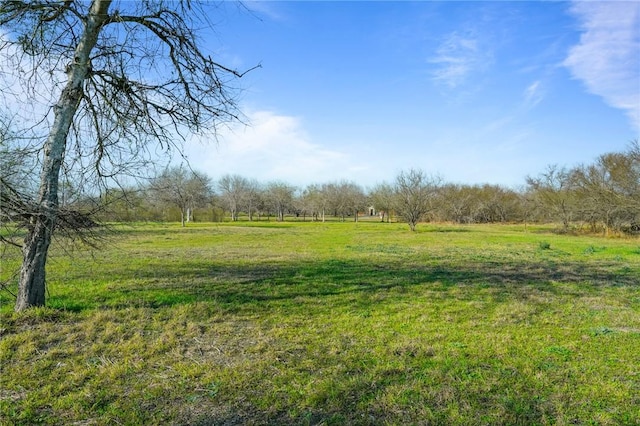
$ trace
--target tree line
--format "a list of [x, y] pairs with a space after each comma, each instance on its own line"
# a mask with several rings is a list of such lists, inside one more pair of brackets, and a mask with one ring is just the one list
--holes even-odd
[[640, 144], [635, 140], [625, 152], [602, 154], [591, 163], [570, 168], [551, 164], [539, 175], [527, 177], [525, 185], [518, 189], [489, 184], [477, 185], [447, 183], [437, 176], [415, 169], [400, 172], [392, 182], [384, 182], [366, 189], [354, 182], [340, 181], [309, 185], [301, 187], [278, 181], [264, 183], [236, 174], [228, 174], [217, 180], [183, 166], [170, 167], [144, 185], [126, 189], [110, 190], [101, 195], [99, 202], [102, 206], [100, 218], [106, 221], [181, 221], [183, 226], [190, 221], [291, 220], [325, 221], [329, 219], [357, 221], [363, 217], [374, 217], [381, 221], [404, 221], [413, 231], [420, 221], [436, 221], [462, 224], [481, 223], [523, 223], [557, 222], [562, 232], [581, 229], [593, 232], [640, 232]]

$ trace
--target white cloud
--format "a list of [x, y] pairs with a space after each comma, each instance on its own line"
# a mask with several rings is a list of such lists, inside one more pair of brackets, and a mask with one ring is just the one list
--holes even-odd
[[367, 168], [345, 152], [326, 148], [311, 141], [300, 119], [267, 111], [248, 112], [250, 126], [236, 128], [223, 134], [218, 145], [191, 143], [186, 148], [186, 155], [193, 168], [205, 172], [214, 178], [227, 174], [237, 174], [263, 182], [279, 180], [302, 186], [311, 183], [320, 183], [343, 179], [356, 180], [353, 176], [365, 172]]
[[635, 1], [625, 2], [583, 2], [579, 1], [572, 4], [571, 13], [579, 20], [582, 30], [580, 41], [577, 45], [573, 46], [563, 64], [569, 69], [573, 77], [583, 81], [588, 91], [603, 98], [606, 103], [613, 107], [626, 111], [634, 127], [640, 130], [640, 3]]
[[472, 36], [462, 36], [455, 31], [445, 39], [438, 48], [435, 56], [429, 62], [435, 64], [436, 68], [432, 74], [435, 81], [444, 85], [451, 89], [455, 89], [466, 81], [469, 75], [477, 71], [485, 69], [491, 61], [491, 54], [486, 50], [480, 48], [478, 39]]
[[[510, 125], [511, 118], [504, 122], [493, 123], [488, 129], [457, 129], [429, 143], [422, 140], [403, 146], [378, 141], [340, 145], [339, 148], [330, 148], [317, 143], [307, 134], [303, 119], [267, 111], [247, 112], [252, 125], [248, 127], [238, 127], [234, 131], [222, 133], [219, 145], [194, 143], [187, 144], [186, 153], [192, 167], [216, 179], [226, 174], [237, 174], [263, 183], [280, 180], [302, 187], [308, 184], [347, 180], [369, 187], [384, 181], [391, 183], [398, 172], [413, 167], [444, 176], [446, 180], [466, 183], [499, 182], [510, 184], [519, 184], [523, 174], [520, 163], [512, 160], [513, 155], [520, 156], [530, 136], [527, 132], [513, 132]], [[485, 141], [496, 140], [503, 141], [499, 146]], [[464, 147], [460, 145], [460, 140], [470, 140]]]

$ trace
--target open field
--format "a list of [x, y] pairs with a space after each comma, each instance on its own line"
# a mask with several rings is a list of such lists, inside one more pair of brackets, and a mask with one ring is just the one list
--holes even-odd
[[[2, 424], [222, 424], [340, 424], [529, 425], [640, 425], [640, 240], [557, 235], [544, 228], [500, 225], [486, 226], [422, 225], [412, 234], [405, 225], [374, 223], [258, 223], [235, 224], [145, 225], [119, 228], [121, 234], [101, 251], [66, 255], [60, 249], [49, 259], [49, 307], [14, 315], [10, 294], [2, 291], [0, 358], [2, 368], [0, 392]], [[1, 270], [4, 280], [18, 260], [5, 259]]]

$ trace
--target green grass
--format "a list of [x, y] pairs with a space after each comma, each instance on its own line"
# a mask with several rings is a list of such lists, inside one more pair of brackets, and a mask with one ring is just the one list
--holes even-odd
[[[575, 425], [639, 425], [640, 417], [640, 240], [557, 235], [543, 227], [501, 226], [422, 225], [412, 234], [405, 225], [373, 223], [259, 223], [193, 224], [185, 229], [171, 225], [144, 225], [118, 228], [121, 234], [101, 251], [68, 255], [58, 248], [49, 262], [49, 307], [15, 315], [9, 293], [0, 293], [2, 319], [0, 349], [0, 421], [4, 424], [294, 424]], [[6, 279], [19, 259], [4, 259], [2, 276]]]

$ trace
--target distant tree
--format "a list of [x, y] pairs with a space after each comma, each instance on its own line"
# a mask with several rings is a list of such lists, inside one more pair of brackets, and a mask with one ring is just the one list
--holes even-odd
[[342, 189], [345, 193], [347, 208], [352, 213], [354, 217], [354, 221], [357, 222], [359, 217], [359, 212], [364, 211], [367, 207], [368, 199], [364, 191], [361, 186], [353, 182], [343, 182]]
[[246, 186], [245, 197], [243, 198], [244, 204], [244, 209], [248, 215], [250, 221], [253, 221], [254, 215], [258, 210], [260, 206], [261, 200], [261, 185], [257, 180], [253, 179], [248, 179]]
[[595, 227], [597, 223], [603, 223], [606, 232], [611, 231], [620, 231], [625, 227], [632, 227], [640, 223], [640, 161], [633, 145], [627, 153], [610, 153], [599, 156], [593, 164], [577, 167], [573, 173], [576, 195], [579, 201], [581, 216]]
[[191, 219], [191, 213], [195, 207], [201, 206], [209, 200], [211, 193], [211, 185], [210, 180], [206, 175], [189, 170], [183, 166], [169, 168], [152, 180], [150, 188], [156, 199], [167, 204], [176, 206], [180, 210], [181, 224], [184, 227]]
[[227, 174], [219, 179], [217, 183], [217, 187], [220, 198], [224, 206], [230, 213], [232, 221], [237, 221], [240, 210], [247, 202], [250, 191], [252, 191], [250, 181], [246, 178], [239, 175], [233, 175]]
[[267, 187], [262, 183], [258, 183], [256, 190], [254, 204], [255, 215], [256, 213], [259, 221], [264, 216], [270, 216], [270, 208], [268, 200]]
[[517, 222], [524, 221], [527, 215], [526, 208], [526, 200], [523, 194], [519, 191], [497, 185], [495, 187], [494, 200], [496, 215], [500, 222]]
[[425, 218], [432, 208], [434, 200], [441, 185], [441, 179], [437, 177], [429, 176], [420, 170], [412, 169], [408, 171], [403, 171], [396, 177], [394, 189], [394, 209], [398, 216], [409, 225], [411, 231], [415, 231], [417, 224]]
[[473, 188], [467, 185], [451, 184], [446, 184], [441, 188], [438, 202], [436, 206], [436, 213], [439, 219], [443, 221], [451, 221], [457, 223], [470, 223], [476, 221], [472, 212], [475, 201], [475, 194]]
[[283, 182], [272, 182], [266, 185], [265, 194], [266, 202], [275, 214], [278, 221], [284, 221], [284, 217], [286, 212], [293, 207], [293, 201], [296, 188]]
[[346, 216], [354, 215], [354, 221], [358, 221], [358, 212], [364, 210], [366, 207], [366, 196], [362, 188], [358, 185], [352, 182], [346, 181], [339, 182], [327, 185], [327, 192], [329, 195], [329, 202], [335, 214], [340, 216], [342, 221], [344, 221]]
[[328, 183], [324, 183], [321, 187], [322, 195], [324, 199], [326, 212], [330, 214], [335, 217], [341, 216], [344, 212], [344, 198], [341, 193], [339, 187], [339, 183], [333, 182]]
[[530, 192], [533, 196], [536, 203], [548, 219], [560, 221], [563, 231], [567, 231], [576, 213], [576, 198], [575, 198], [573, 174], [571, 170], [553, 164], [537, 177], [527, 177], [526, 180]]
[[633, 161], [636, 166], [636, 171], [638, 170], [637, 168], [640, 163], [640, 139], [633, 140], [635, 141], [630, 142], [627, 153], [628, 155]]
[[300, 198], [305, 210], [311, 214], [314, 220], [318, 220], [325, 221], [325, 215], [328, 203], [327, 193], [323, 190], [325, 185], [313, 184], [307, 186], [303, 191]]
[[357, 213], [366, 208], [366, 196], [362, 188], [355, 183], [344, 180], [339, 182], [332, 182], [324, 184], [320, 187], [320, 191], [324, 209], [328, 210], [333, 216], [340, 217], [343, 222], [347, 216], [354, 215], [354, 220], [357, 221]]
[[483, 223], [491, 223], [504, 222], [516, 220], [521, 216], [519, 211], [520, 205], [519, 196], [515, 192], [498, 185], [483, 184], [485, 185], [473, 186], [469, 188], [472, 198], [472, 217], [474, 222]]
[[313, 214], [313, 210], [308, 201], [310, 201], [306, 197], [306, 188], [301, 191], [296, 191], [292, 203], [293, 210], [298, 217], [301, 216], [305, 222], [308, 215]]
[[314, 201], [315, 190], [316, 186], [314, 185], [309, 185], [303, 189], [296, 201], [297, 207], [303, 215], [303, 217], [305, 220], [307, 215], [311, 215], [311, 219], [312, 221], [316, 219], [316, 214], [317, 210]]
[[153, 203], [150, 202], [150, 197], [146, 188], [136, 187], [113, 188], [105, 189], [100, 196], [101, 211], [98, 215], [98, 219], [102, 221], [115, 222], [129, 222], [158, 219], [153, 217]]
[[379, 212], [381, 222], [384, 222], [386, 216], [388, 223], [390, 219], [390, 213], [393, 207], [394, 197], [394, 189], [389, 183], [380, 183], [373, 187], [369, 192], [369, 198], [376, 211]]

